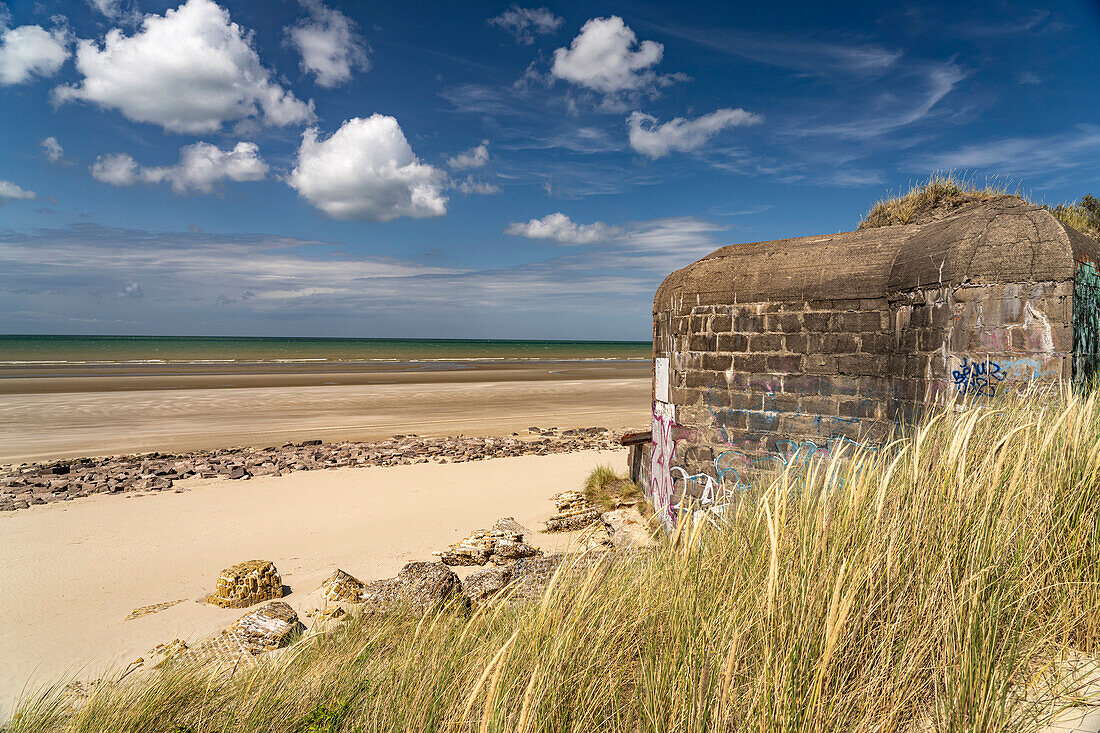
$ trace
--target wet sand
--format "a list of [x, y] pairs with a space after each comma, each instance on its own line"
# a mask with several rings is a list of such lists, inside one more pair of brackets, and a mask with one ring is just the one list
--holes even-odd
[[[240, 561], [260, 558], [274, 561], [291, 593], [285, 600], [301, 614], [322, 604], [316, 588], [337, 566], [364, 581], [391, 576], [409, 561], [434, 559], [431, 553], [508, 514], [534, 531], [553, 513], [552, 493], [579, 487], [587, 473], [599, 463], [625, 469], [625, 451], [591, 451], [551, 456], [527, 456], [452, 464], [431, 464], [308, 472], [240, 481], [191, 479], [177, 484], [189, 492], [142, 495], [102, 495], [0, 515], [0, 661], [0, 722], [6, 719], [24, 686], [53, 682], [67, 675], [91, 680], [146, 653], [154, 645], [177, 638], [193, 640], [221, 629], [245, 612], [194, 602], [212, 589], [219, 570]], [[133, 608], [183, 598], [188, 600], [158, 613], [127, 621], [123, 619]], [[574, 536], [538, 534], [531, 541], [547, 552], [565, 549]]]
[[305, 439], [342, 440], [374, 440], [396, 434], [445, 435], [506, 435], [534, 425], [564, 428], [602, 426], [617, 430], [644, 429], [648, 422], [650, 380], [648, 362], [541, 362], [536, 365], [489, 365], [478, 368], [422, 370], [395, 372], [338, 368], [160, 369], [129, 369], [100, 372], [45, 370], [0, 373], [0, 464], [154, 451], [174, 452], [236, 446], [264, 446]]

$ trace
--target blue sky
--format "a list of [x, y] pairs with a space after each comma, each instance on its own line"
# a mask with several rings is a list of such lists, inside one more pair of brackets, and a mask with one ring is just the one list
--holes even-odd
[[722, 245], [853, 229], [872, 201], [940, 168], [1006, 178], [1040, 200], [1055, 202], [1099, 192], [1100, 4], [939, 3], [692, 3], [613, 2], [372, 4], [299, 0], [15, 2], [0, 7], [0, 332], [498, 338], [649, 338], [652, 294], [665, 275]]

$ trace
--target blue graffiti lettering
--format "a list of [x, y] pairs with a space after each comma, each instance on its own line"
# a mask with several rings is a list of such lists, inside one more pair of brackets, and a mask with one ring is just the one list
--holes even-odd
[[991, 397], [995, 396], [997, 384], [1004, 380], [1007, 374], [998, 363], [987, 359], [980, 361], [970, 361], [964, 356], [959, 368], [952, 371], [953, 382], [959, 393], [964, 395], [985, 396]]

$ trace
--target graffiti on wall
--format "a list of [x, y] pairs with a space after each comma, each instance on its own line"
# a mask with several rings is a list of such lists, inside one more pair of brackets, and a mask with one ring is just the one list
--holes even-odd
[[1075, 268], [1072, 317], [1073, 339], [1073, 379], [1075, 384], [1083, 383], [1094, 376], [1100, 369], [1100, 273], [1095, 262], [1081, 257]]
[[989, 397], [995, 396], [997, 385], [1006, 378], [1007, 374], [999, 363], [986, 359], [972, 361], [964, 355], [961, 360], [960, 367], [951, 371], [953, 384], [960, 395], [984, 396]]
[[674, 433], [675, 425], [675, 405], [655, 400], [653, 404], [652, 421], [652, 444], [650, 474], [650, 500], [654, 508], [655, 513], [667, 530], [671, 531], [675, 525], [675, 511], [671, 504], [675, 489], [672, 476], [672, 465], [676, 444]]

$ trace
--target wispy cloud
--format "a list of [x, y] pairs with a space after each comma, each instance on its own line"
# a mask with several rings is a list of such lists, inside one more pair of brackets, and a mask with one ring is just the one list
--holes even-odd
[[[718, 247], [715, 237], [722, 227], [699, 219], [684, 217], [632, 222], [613, 228], [616, 235], [585, 250], [491, 270], [464, 270], [428, 265], [417, 261], [349, 256], [340, 244], [260, 234], [222, 236], [198, 232], [154, 232], [85, 225], [29, 232], [0, 230], [0, 257], [7, 265], [6, 278], [0, 279], [0, 327], [18, 331], [37, 323], [123, 323], [138, 330], [150, 324], [179, 324], [189, 332], [219, 333], [249, 324], [277, 332], [277, 323], [316, 322], [329, 332], [361, 327], [365, 316], [393, 318], [382, 322], [407, 334], [423, 333], [424, 313], [432, 313], [435, 326], [451, 317], [514, 328], [517, 313], [548, 319], [542, 333], [552, 333], [554, 318], [564, 312], [590, 313], [594, 306], [628, 320], [643, 312], [664, 274]], [[613, 338], [616, 334], [595, 332], [589, 335]]]
[[914, 171], [957, 169], [994, 172], [1003, 175], [1037, 177], [1046, 176], [1056, 172], [1085, 167], [1095, 169], [1100, 163], [1100, 126], [1092, 124], [1080, 124], [1067, 131], [1045, 136], [1008, 137], [960, 146], [949, 150], [916, 156], [907, 163], [906, 169]]
[[719, 52], [815, 76], [833, 77], [838, 74], [862, 77], [879, 76], [895, 66], [903, 52], [885, 48], [873, 43], [826, 41], [811, 38], [725, 29], [674, 27], [662, 28], [667, 33], [698, 44]]

